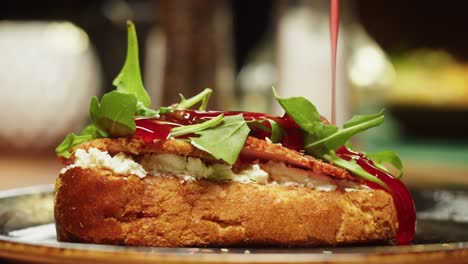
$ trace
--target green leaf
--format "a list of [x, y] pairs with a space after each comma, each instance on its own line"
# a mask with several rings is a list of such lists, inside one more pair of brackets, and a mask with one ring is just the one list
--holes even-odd
[[174, 108], [168, 107], [161, 107], [158, 109], [158, 113], [161, 114], [169, 113], [174, 111]]
[[[322, 123], [321, 117], [316, 108], [313, 104], [303, 97], [295, 97], [283, 99], [279, 97], [273, 89], [275, 97], [284, 110], [304, 131], [305, 152], [310, 155], [330, 161], [335, 165], [346, 169], [356, 176], [375, 182], [385, 187], [385, 185], [379, 179], [365, 171], [354, 161], [347, 161], [340, 158], [332, 151], [343, 145], [349, 144], [349, 139], [355, 135], [370, 128], [380, 125], [384, 120], [383, 109], [381, 112], [371, 115], [358, 115], [354, 116], [344, 124], [343, 129], [340, 129], [336, 126]], [[401, 171], [402, 169], [402, 162], [394, 152], [390, 151], [370, 155], [370, 157], [379, 168], [384, 168], [382, 163], [386, 162], [390, 163]]]
[[80, 136], [90, 136], [93, 138], [100, 138], [107, 137], [107, 135], [102, 135], [99, 130], [95, 125], [92, 124], [87, 126], [80, 132]]
[[145, 106], [140, 102], [137, 102], [137, 113], [139, 116], [152, 117], [157, 115], [158, 113], [158, 111], [151, 109]]
[[238, 157], [245, 143], [247, 137], [250, 131], [242, 115], [225, 116], [221, 125], [197, 132], [195, 133], [201, 136], [197, 138], [191, 138], [191, 143], [196, 147], [207, 152], [216, 158], [226, 161], [229, 164], [234, 164]]
[[304, 148], [307, 154], [319, 157], [343, 145], [353, 136], [370, 128], [380, 125], [384, 120], [383, 111], [372, 115], [361, 115], [353, 116], [349, 121], [344, 124], [344, 128], [340, 129], [336, 126], [323, 123], [320, 115], [315, 106], [304, 97], [294, 97], [283, 99], [278, 97], [274, 89], [273, 91], [276, 99], [290, 117], [306, 132], [304, 138], [305, 144]]
[[318, 156], [322, 155], [330, 150], [333, 150], [345, 144], [350, 138], [359, 133], [366, 130], [379, 125], [384, 122], [384, 118], [383, 111], [373, 115], [368, 115], [354, 116], [350, 121], [346, 122], [343, 129], [340, 129], [333, 133], [321, 139], [314, 136], [306, 136], [305, 145], [304, 150], [305, 148], [306, 153]]
[[381, 169], [388, 171], [386, 167], [387, 163], [390, 164], [400, 171], [397, 177], [400, 178], [403, 176], [403, 164], [400, 158], [397, 153], [391, 150], [386, 150], [373, 154], [366, 153], [366, 156], [372, 160], [376, 166], [380, 168]]
[[97, 117], [100, 105], [99, 106], [99, 101], [97, 97], [95, 96], [94, 95], [91, 99], [89, 109], [89, 114], [90, 118], [93, 123], [97, 123]]
[[118, 75], [113, 82], [113, 85], [117, 87], [117, 91], [122, 93], [133, 94], [140, 103], [145, 107], [149, 107], [151, 103], [150, 98], [147, 93], [143, 85], [140, 68], [139, 62], [138, 45], [138, 41], [134, 24], [127, 20], [128, 37], [127, 52], [125, 63], [121, 71]]
[[[324, 124], [320, 115], [315, 106], [309, 101], [303, 97], [294, 97], [283, 99], [278, 97], [275, 90], [273, 90], [276, 99], [285, 111], [305, 132], [305, 143], [308, 144], [324, 139], [337, 132], [338, 132], [338, 127], [333, 125], [328, 124]], [[320, 151], [316, 151], [321, 154], [328, 152], [329, 149], [323, 146], [317, 146], [315, 150], [320, 149]]]
[[332, 135], [338, 132], [338, 127], [334, 126], [317, 126], [316, 133], [304, 133], [303, 137], [304, 139], [304, 149], [306, 154], [315, 156], [316, 157], [321, 158], [322, 155], [329, 152], [331, 150], [327, 144], [318, 144], [311, 147], [306, 147], [309, 145], [317, 142], [321, 142], [325, 138], [327, 138]]
[[135, 27], [133, 23], [128, 20], [128, 38], [127, 53], [125, 63], [121, 71], [112, 83], [116, 86], [116, 90], [104, 95], [100, 103], [96, 96], [92, 97], [89, 108], [89, 114], [92, 124], [84, 129], [80, 135], [69, 134], [57, 148], [56, 151], [59, 155], [70, 157], [69, 150], [75, 146], [83, 142], [102, 137], [121, 137], [130, 135], [134, 133], [136, 129], [134, 118], [135, 113], [141, 116], [155, 116], [158, 112], [149, 108], [151, 102], [149, 96], [144, 88], [141, 76], [138, 51], [138, 42]]
[[58, 155], [67, 158], [71, 157], [72, 153], [70, 151], [72, 148], [80, 144], [93, 139], [101, 137], [97, 129], [94, 125], [89, 125], [81, 131], [80, 135], [77, 135], [73, 133], [68, 134], [66, 137], [61, 143], [55, 150]]
[[281, 127], [274, 121], [270, 119], [266, 119], [270, 124], [271, 129], [271, 133], [270, 140], [274, 143], [279, 143], [281, 140], [283, 136], [283, 133]]
[[[281, 141], [283, 134], [283, 132], [281, 128], [278, 124], [278, 123], [273, 120], [269, 119], [262, 119], [258, 120], [246, 121], [249, 127], [252, 127], [260, 129], [266, 132], [270, 133], [270, 138], [271, 142], [275, 143], [279, 143]], [[269, 123], [271, 125], [269, 126], [265, 125], [265, 121]]]
[[311, 133], [315, 133], [316, 124], [317, 122], [322, 123], [321, 117], [316, 108], [310, 101], [303, 97], [294, 97], [283, 99], [279, 97], [274, 89], [273, 90], [274, 96], [278, 102], [289, 116], [303, 129], [307, 132]]
[[135, 132], [136, 128], [134, 120], [134, 113], [136, 112], [137, 100], [133, 94], [127, 94], [116, 91], [109, 92], [103, 96], [95, 117], [95, 125], [100, 129], [107, 132], [111, 137], [122, 137], [131, 135]]
[[94, 129], [96, 129], [102, 137], [107, 137], [110, 135], [106, 131], [98, 127], [98, 118], [100, 106], [98, 99], [95, 95], [91, 99], [89, 109], [89, 114], [92, 124], [94, 124]]
[[354, 175], [365, 180], [373, 182], [378, 184], [385, 188], [389, 188], [381, 180], [366, 171], [353, 160], [348, 161], [340, 158], [341, 157], [338, 157], [334, 151], [330, 151], [330, 152], [324, 155], [323, 156], [324, 159], [331, 162], [335, 165], [342, 168], [347, 170]]
[[201, 101], [201, 106], [200, 104], [199, 110], [205, 110], [212, 92], [212, 90], [208, 88], [207, 88], [198, 94], [188, 99], [187, 99], [181, 94], [180, 93], [181, 101], [178, 105], [177, 103], [176, 109], [180, 110], [187, 109], [193, 106]]
[[61, 143], [55, 150], [57, 154], [57, 155], [62, 156], [66, 158], [70, 158], [72, 154], [71, 152], [70, 154], [70, 149], [79, 144], [88, 140], [88, 137], [82, 137], [78, 136], [73, 133], [69, 133]]
[[221, 114], [216, 117], [212, 119], [202, 123], [198, 124], [176, 127], [171, 130], [171, 136], [174, 137], [198, 132], [202, 130], [208, 129], [208, 128], [216, 126], [222, 122], [224, 116], [225, 115]]
[[381, 111], [375, 114], [371, 115], [354, 115], [351, 119], [344, 123], [343, 128], [357, 127], [367, 122], [372, 122], [375, 120], [382, 120], [383, 123], [384, 115], [384, 110], [381, 110]]

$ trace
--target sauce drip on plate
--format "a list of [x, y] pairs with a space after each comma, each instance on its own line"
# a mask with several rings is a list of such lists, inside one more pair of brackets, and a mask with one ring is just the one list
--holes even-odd
[[353, 160], [362, 168], [369, 173], [375, 176], [386, 184], [389, 190], [373, 182], [368, 182], [367, 185], [374, 189], [381, 189], [387, 191], [392, 195], [396, 210], [397, 210], [397, 215], [399, 226], [396, 238], [397, 245], [405, 245], [410, 243], [415, 235], [416, 219], [416, 213], [412, 197], [406, 186], [401, 181], [390, 174], [376, 167], [373, 162], [361, 153], [355, 152], [343, 146], [336, 150], [336, 152], [339, 157], [345, 160]]

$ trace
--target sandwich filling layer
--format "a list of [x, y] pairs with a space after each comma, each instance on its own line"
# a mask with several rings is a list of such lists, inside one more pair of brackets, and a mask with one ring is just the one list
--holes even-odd
[[194, 181], [200, 179], [205, 179], [219, 181], [226, 181], [230, 180], [247, 184], [281, 185], [288, 186], [297, 186], [315, 189], [321, 191], [332, 191], [338, 188], [347, 191], [351, 191], [361, 189], [370, 189], [363, 185], [352, 181], [333, 179], [321, 173], [289, 166], [282, 162], [278, 161], [270, 161], [263, 163], [253, 162], [242, 168], [234, 168], [228, 164], [203, 160], [199, 158], [167, 153], [152, 153], [140, 154], [134, 158], [122, 152], [120, 152], [112, 156], [106, 151], [91, 147], [87, 150], [83, 149], [76, 149], [74, 163], [62, 169], [61, 173], [65, 173], [69, 169], [77, 167], [97, 169], [106, 169], [111, 171], [116, 174], [124, 176], [134, 175], [143, 178], [149, 176], [155, 176], [178, 177], [183, 181]]

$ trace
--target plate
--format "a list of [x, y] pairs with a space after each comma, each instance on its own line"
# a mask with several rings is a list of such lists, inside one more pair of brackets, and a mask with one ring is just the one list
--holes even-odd
[[372, 245], [329, 248], [163, 248], [128, 247], [73, 243], [56, 242], [55, 226], [53, 220], [53, 186], [38, 186], [21, 189], [17, 189], [0, 192], [0, 262], [9, 261], [22, 261], [42, 263], [189, 263], [249, 263], [253, 262], [270, 263], [423, 263], [468, 263], [468, 190], [432, 189], [412, 190], [418, 212], [417, 232], [413, 245], [404, 246], [384, 245]]

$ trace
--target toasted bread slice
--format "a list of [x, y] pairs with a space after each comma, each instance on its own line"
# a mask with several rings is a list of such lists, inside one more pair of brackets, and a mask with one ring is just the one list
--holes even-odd
[[171, 175], [140, 178], [132, 175], [125, 177], [104, 169], [88, 169], [77, 167], [69, 169], [60, 175], [56, 183], [55, 217], [59, 241], [140, 246], [173, 247], [254, 246], [277, 246], [292, 247], [337, 245], [378, 241], [388, 241], [394, 238], [398, 227], [396, 213], [392, 198], [388, 193], [380, 190], [361, 189], [348, 192], [341, 189], [326, 192], [297, 186], [246, 184], [233, 181], [213, 181], [207, 180], [185, 181]]

